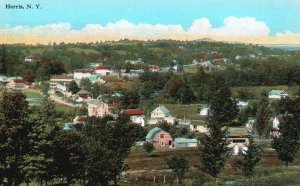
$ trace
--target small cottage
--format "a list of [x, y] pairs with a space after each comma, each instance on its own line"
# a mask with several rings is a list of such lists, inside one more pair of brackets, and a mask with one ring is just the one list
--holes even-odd
[[151, 129], [148, 133], [146, 137], [146, 141], [149, 142], [153, 143], [154, 148], [157, 150], [164, 150], [173, 149], [174, 147], [173, 139], [169, 133], [157, 127], [156, 127], [152, 129]]
[[74, 71], [73, 78], [77, 80], [79, 80], [87, 78], [92, 76], [94, 72], [94, 70], [88, 69], [78, 69]]
[[111, 75], [112, 71], [110, 67], [109, 66], [105, 66], [104, 65], [100, 66], [97, 66], [95, 69], [95, 73], [100, 75], [103, 76], [107, 76]]
[[182, 148], [197, 147], [198, 145], [198, 140], [196, 139], [179, 138], [175, 138], [175, 143], [174, 141], [175, 148]]
[[22, 79], [12, 79], [7, 85], [8, 88], [15, 89], [22, 89], [26, 88], [25, 83], [26, 82]]
[[282, 90], [273, 90], [268, 93], [268, 97], [271, 99], [280, 99], [288, 97], [288, 93]]
[[171, 124], [175, 124], [175, 122], [176, 118], [172, 116], [170, 111], [165, 107], [164, 106], [160, 106], [158, 107], [151, 112], [151, 120], [150, 118], [149, 124], [158, 124], [164, 122], [170, 123]]
[[130, 116], [130, 120], [134, 123], [139, 124], [144, 127], [145, 125], [145, 120], [144, 111], [139, 109], [128, 109], [124, 110], [124, 113]]
[[229, 143], [228, 146], [229, 148], [233, 148], [233, 154], [236, 154], [236, 151], [239, 150], [239, 152], [242, 152], [244, 147], [247, 147], [248, 143], [249, 145], [249, 140], [251, 136], [248, 133], [247, 129], [244, 127], [229, 127], [228, 129], [226, 138]]
[[88, 116], [103, 117], [109, 115], [111, 115], [111, 113], [110, 113], [108, 104], [102, 101], [96, 100], [90, 100], [87, 102], [88, 106]]

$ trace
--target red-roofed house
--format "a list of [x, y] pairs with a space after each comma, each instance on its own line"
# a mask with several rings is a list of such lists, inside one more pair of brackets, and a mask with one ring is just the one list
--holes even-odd
[[151, 67], [150, 65], [150, 71], [152, 72], [156, 72], [161, 70], [161, 68], [160, 67], [156, 65], [152, 65]]
[[87, 78], [92, 76], [94, 72], [94, 70], [88, 69], [79, 69], [74, 71], [74, 76], [73, 74], [74, 79], [78, 79], [79, 80]]
[[7, 85], [8, 88], [15, 89], [22, 89], [26, 88], [25, 85], [25, 81], [22, 79], [12, 79]]
[[139, 109], [127, 109], [123, 111], [125, 112], [124, 113], [130, 116], [131, 121], [134, 123], [139, 124], [144, 127], [145, 125], [145, 120], [144, 111]]
[[87, 117], [85, 116], [76, 116], [73, 121], [75, 124], [83, 124], [87, 122]]
[[32, 62], [38, 59], [38, 57], [33, 55], [32, 55], [25, 57], [24, 61], [27, 62]]
[[104, 65], [100, 66], [97, 66], [95, 69], [95, 73], [100, 75], [103, 76], [109, 76], [110, 75], [112, 71], [110, 67], [109, 66], [105, 66]]

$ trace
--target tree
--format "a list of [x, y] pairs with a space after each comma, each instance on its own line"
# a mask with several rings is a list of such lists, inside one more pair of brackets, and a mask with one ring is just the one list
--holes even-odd
[[173, 169], [172, 170], [176, 176], [179, 182], [179, 184], [182, 184], [182, 181], [184, 177], [184, 174], [189, 170], [189, 166], [188, 162], [185, 158], [176, 156], [175, 156], [170, 159], [167, 160], [167, 163], [169, 167], [169, 169]]
[[129, 117], [126, 115], [120, 115], [115, 119], [109, 116], [102, 118], [97, 118], [93, 117], [88, 119], [87, 125], [83, 128], [84, 134], [84, 143], [86, 158], [85, 165], [86, 173], [86, 177], [89, 185], [107, 185], [109, 181], [113, 181], [115, 185], [118, 183], [120, 176], [121, 172], [126, 170], [127, 168], [125, 161], [129, 154], [131, 148], [135, 141], [140, 140], [146, 133], [144, 129], [140, 126], [136, 124], [129, 123]]
[[200, 148], [200, 160], [202, 164], [202, 170], [207, 173], [216, 178], [220, 172], [223, 168], [225, 164], [228, 154], [229, 148], [227, 147], [228, 143], [226, 140], [226, 130], [222, 128], [233, 120], [236, 116], [237, 110], [235, 102], [231, 99], [231, 95], [228, 87], [221, 87], [215, 94], [211, 102], [211, 106], [209, 114], [207, 121], [208, 122], [209, 134], [205, 135], [202, 141], [202, 145]]
[[92, 89], [92, 84], [90, 80], [88, 79], [82, 79], [80, 82], [80, 88], [83, 90], [91, 91]]
[[150, 156], [154, 149], [153, 143], [147, 142], [145, 144], [144, 142], [143, 148], [144, 148], [148, 155], [149, 156]]
[[261, 97], [259, 103], [256, 119], [257, 119], [256, 128], [256, 130], [260, 138], [263, 136], [267, 135], [267, 134], [269, 127], [269, 116], [270, 112], [268, 98], [265, 92], [262, 92]]
[[76, 82], [73, 80], [73, 82], [72, 80], [68, 86], [68, 89], [73, 93], [71, 94], [75, 94], [80, 90]]
[[48, 92], [50, 88], [50, 84], [47, 82], [43, 81], [42, 83], [41, 81], [41, 90], [44, 96], [47, 96], [48, 94]]
[[78, 180], [83, 178], [84, 176], [84, 165], [85, 155], [82, 146], [82, 137], [79, 132], [73, 131], [64, 131], [59, 134], [59, 136], [55, 139], [54, 146], [54, 158], [55, 174], [59, 177], [64, 178], [62, 179], [66, 178], [67, 184], [70, 185], [74, 179]]
[[57, 112], [53, 103], [49, 102], [45, 102], [40, 106], [30, 108], [29, 121], [31, 125], [31, 129], [28, 135], [29, 141], [30, 141], [29, 146], [30, 151], [24, 156], [24, 169], [26, 181], [33, 181], [38, 180], [42, 184], [44, 180], [46, 184], [53, 178], [55, 174], [54, 159], [54, 142], [57, 137], [59, 132], [58, 121], [59, 116]]
[[23, 181], [23, 177], [24, 173], [22, 169], [23, 157], [26, 153], [28, 149], [28, 129], [29, 127], [27, 119], [28, 117], [28, 103], [25, 96], [20, 92], [11, 92], [3, 91], [0, 98], [0, 162], [0, 167], [1, 177], [0, 181], [3, 181], [5, 177], [8, 186], [19, 185]]
[[1, 73], [5, 74], [7, 71], [7, 65], [9, 61], [8, 62], [8, 58], [7, 47], [4, 45], [0, 45], [0, 73]]
[[214, 122], [218, 123], [223, 126], [226, 125], [236, 118], [238, 114], [238, 109], [236, 103], [236, 101], [231, 98], [231, 93], [229, 87], [225, 86], [221, 86], [214, 94], [211, 101], [211, 105], [209, 115], [209, 120], [213, 120]]
[[247, 151], [241, 156], [243, 156], [243, 160], [241, 162], [241, 168], [243, 172], [244, 175], [248, 177], [253, 175], [254, 173], [254, 167], [258, 164], [261, 159], [261, 155], [260, 151], [261, 151], [260, 147], [254, 143], [253, 139], [250, 139], [250, 143], [249, 143]]
[[286, 119], [285, 123], [279, 126], [279, 136], [275, 137], [273, 141], [272, 146], [275, 150], [277, 152], [277, 156], [281, 161], [285, 162], [285, 165], [288, 166], [288, 164], [293, 162], [298, 150], [299, 150], [300, 146], [300, 141], [299, 143], [300, 138], [299, 125], [300, 125], [299, 118], [295, 118], [291, 116], [286, 116], [285, 121]]

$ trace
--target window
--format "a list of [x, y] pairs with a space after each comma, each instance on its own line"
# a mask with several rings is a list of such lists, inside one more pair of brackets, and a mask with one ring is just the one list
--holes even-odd
[[170, 141], [169, 139], [169, 145], [173, 144], [172, 143], [171, 139]]
[[161, 145], [162, 146], [164, 146], [164, 142], [162, 140]]
[[164, 134], [162, 134], [161, 133], [160, 138], [164, 138]]

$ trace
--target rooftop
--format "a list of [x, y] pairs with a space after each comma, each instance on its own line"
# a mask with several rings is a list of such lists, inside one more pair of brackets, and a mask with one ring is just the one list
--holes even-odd
[[139, 109], [127, 109], [123, 111], [125, 112], [123, 113], [126, 113], [128, 115], [143, 115], [144, 113], [144, 111]]
[[148, 132], [148, 133], [146, 137], [146, 140], [150, 140], [154, 139], [155, 135], [161, 131], [163, 130], [157, 127], [156, 127], [152, 129]]

